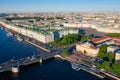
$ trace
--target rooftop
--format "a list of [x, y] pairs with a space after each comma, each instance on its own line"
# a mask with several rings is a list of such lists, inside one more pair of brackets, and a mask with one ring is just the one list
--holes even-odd
[[120, 37], [115, 37], [103, 36], [105, 37], [98, 38], [94, 38], [90, 39], [90, 41], [96, 44], [99, 44], [109, 40], [113, 40], [118, 42], [118, 40], [120, 44]]
[[91, 41], [96, 44], [99, 44], [104, 42], [108, 40], [111, 40], [111, 38], [107, 36], [105, 36], [101, 38], [93, 38], [89, 41]]
[[98, 49], [98, 48], [93, 45], [87, 41], [88, 42], [80, 43], [76, 44], [78, 45], [82, 45], [95, 50]]
[[118, 49], [119, 47], [114, 45], [110, 45], [109, 48], [113, 48]]

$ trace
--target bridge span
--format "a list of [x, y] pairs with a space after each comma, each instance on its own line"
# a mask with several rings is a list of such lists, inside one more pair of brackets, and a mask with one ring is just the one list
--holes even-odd
[[35, 63], [40, 62], [38, 63], [42, 63], [43, 60], [45, 60], [55, 57], [59, 55], [57, 52], [56, 50], [56, 52], [44, 53], [39, 54], [31, 56], [30, 56], [16, 60], [11, 60], [4, 63], [0, 64], [0, 72], [11, 71], [17, 73], [15, 72], [19, 72], [19, 67], [21, 66], [25, 66]]

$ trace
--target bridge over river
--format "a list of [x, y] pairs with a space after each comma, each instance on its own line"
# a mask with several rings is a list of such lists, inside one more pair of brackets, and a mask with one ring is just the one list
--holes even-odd
[[0, 72], [10, 71], [15, 72], [19, 72], [19, 67], [21, 66], [25, 66], [35, 63], [40, 62], [38, 63], [42, 63], [43, 60], [48, 60], [46, 59], [52, 58], [58, 56], [58, 52], [62, 52], [60, 51], [56, 51], [58, 50], [47, 53], [43, 53], [31, 56], [30, 56], [16, 60], [10, 60], [4, 63], [0, 64]]

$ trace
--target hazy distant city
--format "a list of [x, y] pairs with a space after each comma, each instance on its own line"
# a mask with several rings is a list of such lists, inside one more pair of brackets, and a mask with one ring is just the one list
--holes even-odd
[[24, 0], [18, 1], [14, 0], [8, 1], [1, 0], [0, 7], [1, 7], [0, 11], [0, 47], [1, 45], [0, 54], [0, 80], [68, 80], [66, 79], [73, 80], [120, 80], [120, 11], [119, 7], [120, 2], [119, 0], [113, 1], [115, 0], [100, 0], [102, 1], [91, 0], [91, 2], [88, 0], [73, 0], [69, 1], [65, 0], [57, 0], [59, 1], [51, 0], [47, 0], [43, 1], [35, 0], [36, 1], [30, 0], [31, 1]]

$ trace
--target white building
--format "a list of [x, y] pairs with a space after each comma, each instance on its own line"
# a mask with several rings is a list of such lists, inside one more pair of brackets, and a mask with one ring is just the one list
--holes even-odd
[[115, 60], [118, 61], [120, 61], [120, 49], [116, 50]]
[[77, 29], [64, 29], [66, 30], [62, 30], [58, 32], [59, 34], [60, 39], [61, 38], [66, 35], [71, 34], [78, 34], [79, 32], [79, 30]]
[[25, 28], [19, 28], [19, 27], [8, 24], [6, 24], [2, 22], [0, 22], [0, 24], [7, 28], [12, 30], [21, 34], [29, 37], [37, 40], [41, 42], [46, 43], [53, 42], [54, 41], [54, 37], [53, 33], [49, 33], [47, 34], [33, 31], [24, 29]]
[[93, 24], [89, 24], [85, 23], [87, 24], [81, 23], [63, 23], [64, 27], [73, 28], [83, 28], [81, 27], [86, 28], [90, 28], [95, 29], [100, 32], [109, 33], [120, 33], [120, 29], [112, 28], [106, 27], [102, 27], [99, 25]]
[[107, 53], [114, 53], [115, 51], [115, 49], [116, 51], [119, 47], [112, 45], [111, 45], [107, 47]]

